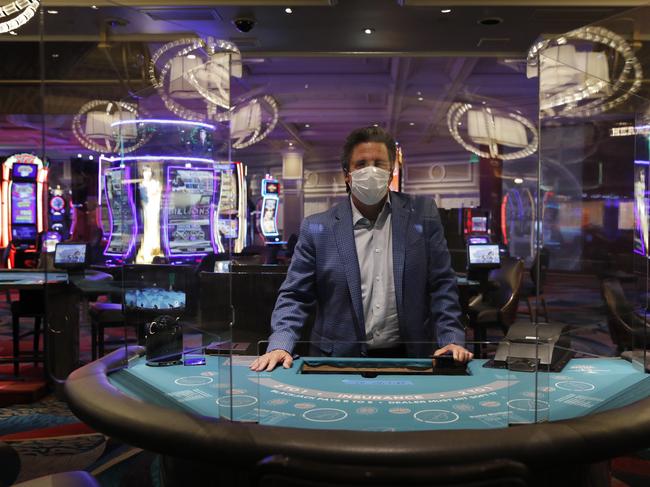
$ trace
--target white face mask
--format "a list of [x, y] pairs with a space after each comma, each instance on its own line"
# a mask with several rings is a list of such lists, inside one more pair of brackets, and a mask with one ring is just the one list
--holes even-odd
[[351, 177], [351, 189], [352, 193], [358, 200], [367, 205], [373, 205], [377, 203], [387, 194], [389, 179], [391, 174], [389, 171], [373, 166], [368, 166], [361, 169], [356, 170], [350, 173]]

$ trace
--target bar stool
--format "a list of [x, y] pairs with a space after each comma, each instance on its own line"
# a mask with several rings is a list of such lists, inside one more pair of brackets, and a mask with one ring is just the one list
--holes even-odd
[[[35, 365], [39, 362], [44, 362], [44, 354], [39, 354], [39, 347], [41, 331], [41, 327], [45, 317], [44, 298], [44, 293], [39, 290], [20, 290], [19, 295], [19, 300], [11, 302], [12, 326], [13, 354], [14, 376], [19, 376], [19, 366], [21, 361], [20, 340], [33, 334], [33, 350], [31, 358]], [[34, 318], [34, 326], [33, 330], [20, 334], [20, 318]]]

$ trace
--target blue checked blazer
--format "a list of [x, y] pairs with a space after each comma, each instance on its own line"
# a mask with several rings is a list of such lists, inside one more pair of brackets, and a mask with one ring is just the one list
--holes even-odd
[[[365, 354], [365, 327], [362, 300], [360, 275], [353, 230], [351, 202], [349, 198], [326, 211], [307, 217], [302, 223], [298, 240], [286, 279], [281, 287], [271, 320], [272, 332], [267, 350], [281, 349], [291, 352], [310, 313], [316, 310], [316, 318], [310, 340], [312, 354], [330, 356], [359, 356]], [[465, 345], [465, 333], [460, 321], [461, 314], [455, 277], [450, 265], [450, 258], [440, 218], [435, 203], [431, 198], [391, 192], [391, 199], [394, 279], [400, 335], [402, 342], [420, 342], [406, 346], [410, 356], [429, 356], [434, 349], [433, 342], [441, 346], [452, 343]]]

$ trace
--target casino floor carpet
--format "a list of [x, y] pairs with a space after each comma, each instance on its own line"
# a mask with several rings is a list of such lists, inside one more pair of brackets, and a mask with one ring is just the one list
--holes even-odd
[[[20, 467], [16, 481], [21, 481], [47, 474], [78, 469], [87, 470], [97, 477], [103, 487], [159, 486], [159, 460], [156, 455], [118, 442], [92, 430], [74, 417], [65, 404], [50, 396], [40, 397], [38, 392], [31, 396], [28, 404], [0, 404], [0, 441], [9, 445], [18, 455]], [[565, 275], [558, 279], [550, 278], [546, 291], [550, 321], [567, 323], [575, 347], [589, 354], [614, 355], [615, 351], [610, 339], [597, 280], [590, 276]], [[650, 485], [650, 451], [618, 458], [612, 461], [612, 487], [646, 487]], [[11, 335], [10, 316], [6, 302], [0, 300], [0, 356], [9, 355], [11, 348]], [[41, 368], [26, 364], [21, 367], [22, 385], [41, 380]], [[89, 331], [86, 323], [81, 324], [81, 357], [84, 362], [90, 359]], [[10, 365], [0, 365], [0, 400], [15, 381], [6, 380], [12, 370]], [[31, 338], [27, 338], [21, 346], [28, 350], [31, 346]], [[521, 304], [519, 320], [528, 320]], [[27, 331], [32, 324], [28, 319], [20, 325]], [[500, 340], [499, 331], [495, 329], [490, 339]], [[4, 471], [8, 466], [4, 458], [0, 458]], [[5, 479], [0, 475], [0, 487]]]

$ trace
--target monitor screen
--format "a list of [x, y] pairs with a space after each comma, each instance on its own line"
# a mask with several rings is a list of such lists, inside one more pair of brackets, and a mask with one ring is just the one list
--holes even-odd
[[36, 242], [37, 236], [37, 230], [36, 226], [13, 226], [11, 230], [12, 232], [12, 242]]
[[88, 251], [86, 243], [60, 243], [56, 245], [54, 260], [54, 266], [57, 268], [64, 268], [68, 269], [75, 268], [83, 268], [87, 263]]
[[486, 232], [487, 230], [487, 217], [483, 216], [474, 216], [471, 218], [472, 226], [472, 232]]
[[499, 244], [470, 244], [468, 247], [468, 267], [476, 268], [479, 267], [494, 268], [500, 266], [500, 261]]
[[12, 179], [36, 179], [38, 171], [38, 166], [35, 164], [25, 164], [15, 163], [12, 167]]

